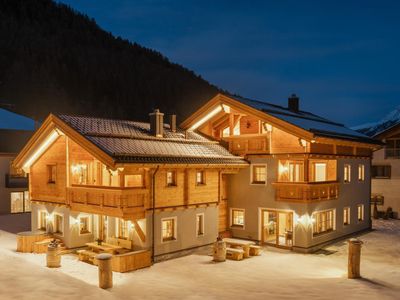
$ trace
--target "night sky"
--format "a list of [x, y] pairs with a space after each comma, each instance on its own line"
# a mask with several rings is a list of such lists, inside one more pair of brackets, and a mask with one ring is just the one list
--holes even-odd
[[283, 105], [287, 103], [287, 97], [292, 93], [299, 94], [301, 108], [324, 116], [351, 126], [378, 120], [399, 105], [400, 83], [400, 17], [400, 1], [207, 1], [161, 1], [120, 1], [98, 0], [94, 1], [64, 0], [62, 2], [95, 19], [102, 28], [117, 35], [158, 51], [173, 61], [193, 70], [212, 83], [231, 92], [247, 97]]

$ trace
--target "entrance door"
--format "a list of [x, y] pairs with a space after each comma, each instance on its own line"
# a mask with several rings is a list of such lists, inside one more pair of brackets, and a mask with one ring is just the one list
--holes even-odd
[[280, 211], [270, 210], [262, 210], [262, 241], [265, 243], [281, 247], [291, 247], [293, 243], [293, 213], [291, 212]]

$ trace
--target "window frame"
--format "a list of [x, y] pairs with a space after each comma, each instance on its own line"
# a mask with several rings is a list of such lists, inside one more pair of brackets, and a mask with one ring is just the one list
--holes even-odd
[[[253, 185], [267, 185], [267, 164], [252, 164], [250, 170], [250, 184]], [[264, 168], [265, 170], [265, 181], [256, 181], [254, 180], [255, 176], [255, 169], [257, 168]]]
[[[230, 211], [230, 227], [236, 229], [245, 229], [245, 209], [237, 208], [231, 208]], [[243, 214], [243, 225], [235, 223], [234, 220], [234, 214], [237, 210], [237, 212], [242, 212]]]
[[[343, 171], [343, 183], [347, 184], [350, 183], [351, 183], [351, 165], [349, 164], [344, 164]], [[348, 171], [345, 170], [348, 169]]]
[[360, 182], [364, 182], [365, 180], [365, 164], [359, 164], [358, 167], [358, 181]]
[[[53, 214], [53, 225], [54, 231], [53, 229], [53, 234], [60, 236], [64, 236], [64, 215], [60, 213], [59, 214], [58, 212]], [[56, 216], [61, 217], [61, 232], [57, 232], [56, 229]]]
[[[37, 226], [38, 230], [47, 231], [47, 227], [49, 219], [49, 213], [45, 210], [38, 210], [38, 219]], [[42, 225], [42, 220], [44, 223], [44, 227], [40, 225]]]
[[[351, 224], [351, 208], [349, 207], [344, 207], [343, 210], [343, 226], [345, 227]], [[345, 214], [347, 218], [347, 219], [346, 221]], [[346, 215], [345, 212], [345, 211], [347, 211]]]
[[[14, 191], [10, 192], [10, 213], [13, 214], [24, 213], [25, 211], [25, 195], [25, 191]], [[22, 196], [23, 197], [18, 200], [21, 200], [22, 198], [22, 211], [14, 211], [12, 210], [13, 206], [12, 204], [13, 202], [13, 198], [12, 200], [13, 194], [21, 194]]]
[[[57, 164], [48, 164], [46, 165], [47, 175], [47, 184], [56, 184], [57, 180]], [[53, 177], [54, 174], [54, 179]]]
[[[167, 170], [166, 173], [166, 186], [169, 187], [177, 187], [177, 171], [175, 170]], [[168, 177], [169, 179], [169, 173], [171, 173], [172, 179], [171, 183], [170, 184]]]
[[[325, 210], [317, 211], [313, 212], [312, 217], [313, 221], [312, 232], [312, 237], [315, 238], [334, 232], [336, 229], [336, 209], [327, 209]], [[332, 212], [332, 226], [330, 229], [326, 229], [323, 231], [317, 231], [315, 230], [315, 226], [319, 226], [317, 224], [318, 218], [315, 217], [316, 214], [326, 214], [326, 218], [325, 223], [326, 228], [328, 228], [327, 224], [329, 223], [327, 216], [328, 216], [328, 212]]]
[[[135, 173], [131, 174], [126, 174], [122, 175], [125, 177], [123, 179], [124, 187], [131, 188], [135, 188], [139, 189], [141, 188], [145, 188], [145, 178], [144, 174], [140, 173]], [[141, 178], [141, 184], [139, 185], [128, 185], [127, 182], [128, 182], [127, 179], [128, 176], [140, 176]]]
[[[364, 204], [357, 204], [357, 219], [358, 223], [360, 223], [364, 221], [365, 219]], [[361, 219], [360, 216], [360, 211], [361, 213]], [[361, 212], [360, 210], [361, 207]]]
[[[161, 221], [161, 243], [163, 244], [168, 243], [175, 242], [178, 240], [177, 235], [177, 218], [175, 215], [174, 217], [170, 217], [162, 218]], [[163, 226], [165, 221], [171, 221], [173, 222], [172, 235], [171, 237], [164, 237], [164, 233]]]
[[[205, 214], [203, 213], [199, 213], [197, 214], [196, 215], [196, 235], [197, 237], [201, 237], [205, 235], [205, 229], [204, 231], [205, 225]], [[199, 234], [199, 226], [198, 217], [201, 217], [201, 229]]]
[[[374, 179], [391, 179], [391, 165], [372, 165], [371, 168], [371, 178]], [[378, 168], [382, 168], [383, 170], [384, 176], [376, 176]], [[386, 171], [384, 170], [388, 170], [388, 176], [385, 176]]]
[[[86, 235], [91, 234], [93, 233], [92, 224], [92, 220], [90, 215], [82, 215], [84, 216], [79, 216], [79, 235]], [[88, 219], [87, 226], [87, 232], [82, 232], [81, 228], [82, 220], [83, 219], [84, 219], [86, 218]]]
[[[196, 186], [201, 186], [206, 185], [206, 177], [205, 170], [196, 170], [196, 176], [195, 178]], [[202, 180], [199, 183], [198, 178], [198, 174], [200, 173], [202, 174], [201, 177]]]

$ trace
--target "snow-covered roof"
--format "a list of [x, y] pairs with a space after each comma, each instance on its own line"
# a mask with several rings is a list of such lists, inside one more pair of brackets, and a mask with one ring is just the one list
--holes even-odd
[[229, 95], [229, 97], [258, 110], [262, 111], [279, 119], [313, 133], [318, 136], [349, 140], [368, 143], [378, 144], [379, 142], [362, 133], [355, 130], [351, 129], [340, 123], [335, 122], [309, 112], [300, 110], [295, 111], [288, 108], [277, 105], [256, 100], [254, 100], [238, 96]]
[[19, 114], [10, 111], [2, 108], [0, 108], [0, 129], [6, 129], [27, 130], [34, 130], [35, 128], [35, 124], [34, 120]]
[[377, 122], [359, 125], [360, 126], [353, 127], [353, 129], [371, 137], [373, 137], [377, 136], [394, 127], [395, 126], [400, 125], [400, 106], [398, 106], [398, 107], [385, 116], [384, 118]]

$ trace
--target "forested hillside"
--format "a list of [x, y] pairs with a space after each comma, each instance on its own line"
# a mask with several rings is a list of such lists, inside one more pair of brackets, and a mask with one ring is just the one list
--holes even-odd
[[148, 113], [156, 107], [167, 113], [176, 112], [181, 120], [217, 92], [217, 88], [182, 66], [170, 62], [162, 54], [110, 34], [99, 27], [94, 20], [77, 12], [65, 5], [48, 0], [0, 0], [0, 103], [12, 103], [15, 111], [36, 118], [44, 118], [49, 112], [85, 114], [118, 118], [147, 120]]

